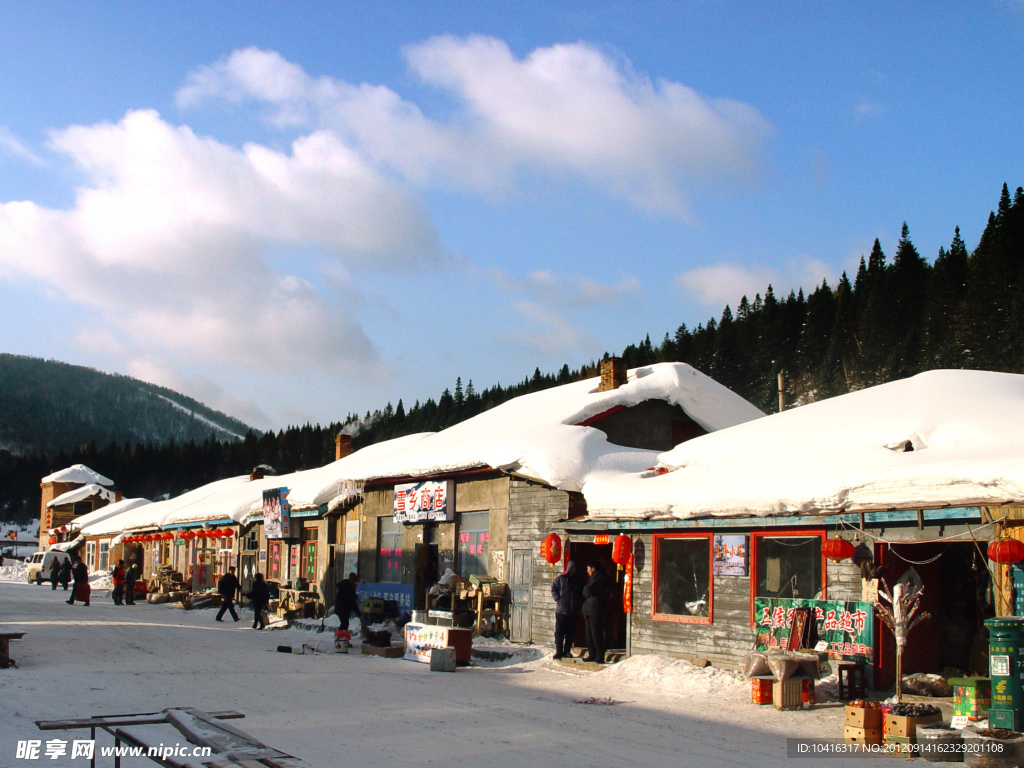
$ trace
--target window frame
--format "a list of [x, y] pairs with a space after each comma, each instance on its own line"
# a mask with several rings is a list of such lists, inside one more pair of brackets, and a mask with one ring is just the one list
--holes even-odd
[[[392, 514], [386, 514], [377, 517], [376, 548], [376, 558], [377, 582], [384, 584], [402, 584], [402, 544], [404, 537], [404, 523], [394, 523]], [[396, 537], [397, 547], [391, 548], [392, 554], [386, 558], [380, 553], [383, 547], [385, 535]], [[393, 561], [395, 565], [393, 570], [397, 571], [396, 578], [392, 580], [385, 580], [385, 575], [388, 570], [385, 564], [385, 559]], [[398, 526], [397, 531], [384, 531], [385, 526], [388, 522]]]
[[[471, 575], [489, 575], [489, 571], [491, 520], [490, 509], [482, 509], [478, 510], [470, 510], [457, 513], [456, 548], [456, 573], [463, 578], [467, 578]], [[464, 574], [464, 565], [461, 536], [463, 532], [468, 533], [487, 533], [486, 552], [483, 556], [483, 562], [484, 568], [483, 573]], [[465, 519], [465, 515], [487, 516], [487, 529], [475, 528], [465, 529], [463, 524]], [[470, 556], [478, 559], [481, 555], [471, 555]]]
[[[828, 532], [822, 528], [812, 529], [785, 529], [750, 532], [750, 550], [749, 554], [750, 570], [750, 601], [749, 610], [751, 627], [755, 626], [756, 619], [755, 612], [755, 602], [757, 598], [757, 586], [759, 582], [760, 574], [758, 568], [760, 541], [765, 538], [808, 538], [816, 536], [820, 538], [820, 544], [824, 544]], [[827, 600], [827, 558], [821, 552], [821, 600]]]
[[[713, 532], [700, 532], [698, 533], [657, 533], [652, 536], [652, 547], [651, 620], [703, 625], [712, 625], [714, 620], [714, 609]], [[658, 612], [658, 591], [660, 548], [661, 541], [668, 539], [702, 539], [707, 539], [708, 555], [708, 616], [704, 617], [690, 615], [688, 616]]]

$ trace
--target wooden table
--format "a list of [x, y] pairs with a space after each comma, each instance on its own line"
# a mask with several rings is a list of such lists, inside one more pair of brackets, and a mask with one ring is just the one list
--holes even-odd
[[9, 644], [11, 640], [21, 640], [24, 636], [26, 632], [0, 630], [0, 668], [7, 668], [12, 666], [16, 666], [14, 660], [10, 658], [9, 649]]

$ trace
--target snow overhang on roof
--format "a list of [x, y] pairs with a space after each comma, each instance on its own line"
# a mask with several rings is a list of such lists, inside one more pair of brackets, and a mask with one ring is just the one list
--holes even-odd
[[101, 475], [83, 464], [75, 464], [70, 467], [60, 470], [42, 478], [41, 483], [56, 483], [54, 482], [89, 484], [96, 484], [104, 486], [113, 486], [113, 481]]
[[52, 508], [66, 504], [72, 504], [93, 497], [98, 497], [108, 501], [113, 501], [117, 498], [115, 493], [97, 484], [89, 484], [65, 493], [59, 496], [47, 503], [47, 509]]
[[139, 498], [125, 499], [107, 505], [101, 508], [75, 518], [66, 525], [73, 530], [82, 529], [88, 531], [94, 526], [108, 519], [116, 517], [137, 508], [152, 503], [148, 500]]
[[800, 407], [688, 441], [658, 457], [667, 474], [637, 473], [591, 479], [584, 489], [591, 518], [596, 520], [783, 515], [895, 509], [927, 509], [948, 506], [995, 505], [1024, 501], [1024, 436], [1016, 426], [1024, 422], [1024, 376], [991, 372], [938, 370]]

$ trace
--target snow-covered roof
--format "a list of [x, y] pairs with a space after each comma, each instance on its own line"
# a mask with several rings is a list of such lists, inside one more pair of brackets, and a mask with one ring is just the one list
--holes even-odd
[[663, 363], [630, 370], [625, 384], [618, 388], [600, 393], [598, 377], [518, 397], [461, 423], [387, 451], [361, 469], [362, 480], [424, 476], [488, 466], [527, 476], [564, 490], [580, 491], [591, 476], [617, 472], [634, 472], [653, 465], [658, 452], [613, 445], [599, 428], [577, 425], [616, 408], [636, 405], [649, 400], [662, 400], [678, 406], [705, 430], [714, 431], [763, 417], [763, 413], [747, 401], [690, 366], [682, 363]]
[[98, 484], [92, 483], [72, 490], [60, 495], [47, 503], [46, 507], [51, 508], [67, 504], [72, 504], [79, 501], [96, 496], [104, 499], [108, 501], [113, 501], [116, 497], [115, 493], [105, 488]]
[[137, 508], [152, 503], [148, 500], [141, 498], [131, 498], [112, 503], [86, 514], [76, 517], [67, 524], [70, 529], [80, 529], [90, 536], [93, 527], [107, 519], [115, 517]]
[[1024, 436], [1018, 426], [1024, 423], [1024, 376], [980, 371], [937, 370], [808, 405], [696, 438], [661, 455], [660, 464], [675, 471], [660, 476], [644, 473], [596, 478], [585, 487], [589, 513], [593, 519], [624, 519], [791, 514], [900, 508], [906, 509], [1024, 502]]
[[67, 483], [96, 484], [104, 486], [113, 486], [113, 481], [101, 475], [83, 464], [75, 464], [70, 467], [57, 471], [41, 479], [42, 483], [60, 482]]

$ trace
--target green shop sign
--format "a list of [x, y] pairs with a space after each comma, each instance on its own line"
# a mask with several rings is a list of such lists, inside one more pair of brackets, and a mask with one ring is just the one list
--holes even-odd
[[873, 607], [872, 603], [806, 599], [762, 598], [755, 598], [755, 629], [757, 637], [757, 649], [763, 651], [771, 648], [786, 647], [791, 633], [796, 609], [806, 607], [811, 609], [817, 642], [826, 642], [830, 658], [840, 658], [871, 662], [873, 658], [873, 642], [874, 634]]

